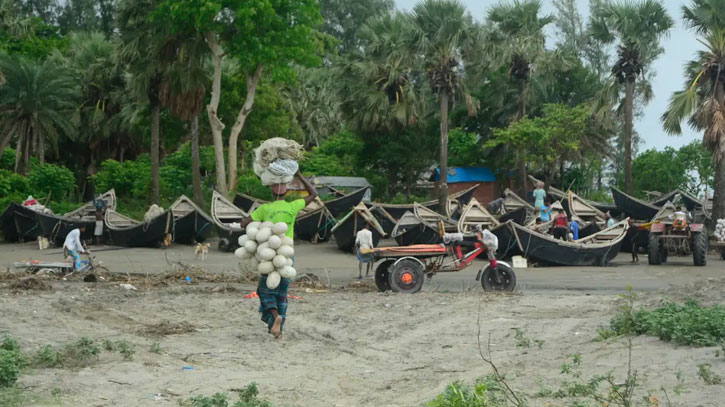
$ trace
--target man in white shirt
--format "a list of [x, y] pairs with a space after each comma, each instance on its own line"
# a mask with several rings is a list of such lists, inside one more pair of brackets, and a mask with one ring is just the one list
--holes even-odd
[[86, 253], [86, 248], [80, 240], [80, 234], [86, 230], [85, 224], [80, 226], [80, 227], [72, 230], [66, 237], [63, 247], [74, 260], [74, 268], [76, 271], [80, 269], [81, 266], [79, 253]]
[[[362, 266], [365, 262], [362, 257], [360, 251], [362, 249], [371, 249], [374, 247], [372, 233], [369, 229], [371, 227], [366, 223], [363, 229], [357, 232], [356, 237], [355, 243], [357, 254], [359, 261], [359, 274], [358, 279], [362, 279]], [[367, 262], [366, 271], [366, 278], [372, 270], [373, 263], [371, 262]]]

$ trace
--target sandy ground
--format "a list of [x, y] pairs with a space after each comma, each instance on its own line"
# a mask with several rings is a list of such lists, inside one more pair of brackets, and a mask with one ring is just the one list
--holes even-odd
[[[95, 364], [81, 369], [34, 369], [24, 372], [18, 385], [34, 398], [28, 405], [101, 406], [173, 406], [194, 395], [228, 391], [256, 381], [263, 396], [279, 406], [418, 406], [431, 399], [455, 379], [470, 383], [492, 372], [479, 356], [477, 319], [480, 314], [481, 341], [485, 344], [490, 338], [493, 357], [514, 388], [529, 395], [531, 406], [568, 406], [569, 400], [533, 396], [546, 390], [557, 390], [567, 378], [560, 373], [562, 364], [575, 354], [582, 356], [582, 378], [613, 371], [621, 378], [626, 368], [627, 350], [623, 338], [597, 342], [597, 328], [606, 325], [616, 311], [619, 293], [630, 283], [640, 294], [638, 304], [653, 305], [665, 299], [681, 300], [692, 295], [708, 303], [725, 304], [724, 263], [711, 256], [707, 268], [694, 268], [686, 258], [662, 267], [626, 264], [627, 256], [620, 256], [612, 267], [517, 269], [519, 288], [513, 295], [484, 294], [474, 280], [475, 270], [436, 276], [419, 294], [407, 295], [374, 292], [370, 283], [350, 284], [358, 269], [353, 256], [337, 252], [333, 246], [298, 245], [296, 258], [300, 272], [313, 272], [326, 284], [328, 274], [334, 289], [321, 292], [296, 286], [289, 294], [303, 298], [291, 301], [285, 336], [281, 341], [272, 341], [258, 317], [258, 300], [242, 298], [254, 289], [253, 284], [184, 282], [181, 277], [153, 286], [154, 276], [182, 263], [195, 263], [192, 248], [180, 247], [164, 251], [145, 249], [96, 251], [96, 255], [115, 273], [147, 274], [151, 277], [130, 276], [138, 291], [126, 291], [115, 282], [89, 283], [48, 279], [52, 290], [10, 290], [11, 281], [0, 281], [0, 332], [14, 335], [29, 352], [47, 344], [62, 345], [84, 336], [95, 339], [124, 339], [135, 345], [134, 359], [126, 362], [117, 354], [104, 352]], [[725, 385], [706, 385], [697, 377], [697, 364], [711, 363], [714, 372], [725, 377], [725, 358], [715, 356], [716, 348], [679, 347], [645, 336], [634, 338], [633, 365], [644, 379], [639, 395], [651, 390], [663, 401], [665, 388], [674, 406], [723, 406]], [[58, 259], [57, 249], [39, 252], [31, 246], [0, 245], [0, 267], [25, 258]], [[235, 274], [236, 264], [233, 255], [213, 252], [202, 267], [213, 273]], [[157, 336], [147, 332], [165, 321], [192, 326], [191, 332]], [[542, 347], [517, 347], [514, 327], [531, 339], [544, 340]], [[161, 354], [148, 351], [154, 340], [160, 342]]]

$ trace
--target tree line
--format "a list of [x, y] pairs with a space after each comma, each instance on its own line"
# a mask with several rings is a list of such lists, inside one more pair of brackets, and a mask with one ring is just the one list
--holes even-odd
[[[446, 198], [447, 165], [484, 165], [493, 169], [499, 179], [526, 190], [528, 173], [594, 197], [605, 189], [607, 180], [620, 184], [629, 192], [666, 187], [702, 188], [692, 177], [708, 180], [708, 175], [677, 167], [683, 175], [659, 184], [636, 174], [659, 160], [668, 165], [666, 153], [637, 157], [638, 136], [632, 125], [653, 94], [651, 64], [663, 51], [660, 43], [675, 22], [659, 1], [651, 0], [624, 2], [590, 0], [590, 17], [585, 21], [573, 0], [554, 0], [555, 13], [547, 16], [538, 0], [507, 0], [490, 7], [484, 16], [473, 16], [456, 0], [422, 0], [408, 12], [396, 10], [393, 0], [75, 0], [0, 0], [0, 151], [14, 147], [13, 171], [25, 175], [32, 163], [50, 161], [69, 167], [80, 181], [79, 189], [86, 197], [91, 194], [98, 170], [108, 159], [122, 162], [147, 157], [150, 164], [148, 193], [151, 203], [162, 200], [162, 163], [181, 143], [189, 142], [191, 191], [199, 203], [210, 186], [226, 195], [247, 187], [252, 148], [264, 139], [279, 136], [296, 139], [310, 149], [302, 170], [320, 175], [355, 175], [368, 177], [380, 199], [413, 199], [420, 175], [438, 165], [441, 169], [439, 200]], [[725, 216], [725, 175], [721, 161], [725, 156], [725, 91], [721, 72], [725, 59], [725, 8], [720, 0], [696, 0], [682, 9], [682, 19], [705, 46], [686, 66], [684, 90], [675, 93], [662, 119], [665, 131], [679, 134], [682, 121], [704, 132], [703, 143], [691, 146], [703, 172], [714, 166], [715, 216]], [[213, 165], [199, 157], [204, 145], [213, 151]]]

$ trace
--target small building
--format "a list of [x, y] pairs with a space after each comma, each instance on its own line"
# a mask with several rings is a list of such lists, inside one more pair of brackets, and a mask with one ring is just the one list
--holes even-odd
[[[483, 204], [485, 204], [497, 198], [500, 194], [497, 187], [495, 175], [490, 169], [483, 167], [448, 167], [448, 190], [449, 194], [465, 190], [477, 184], [479, 185], [474, 192], [474, 197]], [[429, 179], [435, 182], [437, 188], [440, 177], [440, 169], [436, 168]]]
[[[346, 194], [365, 187], [369, 188], [363, 198], [364, 202], [370, 202], [372, 188], [368, 181], [363, 177], [321, 176], [311, 176], [306, 179], [314, 185], [320, 195], [333, 195]], [[308, 195], [305, 189], [297, 177], [288, 185], [288, 193], [294, 193], [304, 196]]]

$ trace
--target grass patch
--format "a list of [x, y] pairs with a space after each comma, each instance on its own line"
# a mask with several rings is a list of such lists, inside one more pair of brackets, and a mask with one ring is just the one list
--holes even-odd
[[151, 343], [149, 350], [149, 352], [157, 354], [161, 354], [162, 350], [159, 342], [157, 341], [155, 341]]
[[694, 300], [688, 300], [684, 304], [668, 303], [661, 307], [651, 310], [641, 309], [634, 314], [631, 322], [623, 312], [619, 312], [610, 322], [610, 330], [600, 330], [600, 337], [625, 334], [630, 322], [632, 331], [636, 335], [649, 335], [656, 336], [662, 340], [681, 345], [714, 346], [722, 344], [725, 337], [725, 308], [718, 305], [710, 307], [703, 306]]
[[21, 369], [26, 365], [26, 359], [22, 354], [18, 343], [13, 337], [5, 336], [0, 347], [0, 388], [3, 388], [13, 386], [19, 377]]
[[178, 403], [184, 407], [273, 407], [269, 401], [259, 398], [259, 391], [256, 383], [253, 382], [243, 389], [234, 390], [238, 396], [238, 400], [232, 404], [227, 393], [217, 393], [211, 396], [192, 396], [189, 400]]
[[112, 341], [110, 340], [103, 340], [103, 346], [104, 350], [114, 352], [118, 352], [122, 356], [124, 360], [133, 360], [133, 356], [135, 353], [134, 345], [129, 342], [125, 340]]
[[705, 384], [710, 385], [716, 385], [722, 383], [722, 378], [718, 375], [712, 371], [712, 365], [708, 363], [698, 364], [698, 376], [702, 379]]
[[40, 348], [37, 352], [31, 359], [31, 365], [35, 367], [45, 368], [64, 367], [81, 367], [89, 365], [97, 360], [101, 352], [99, 345], [89, 338], [82, 337], [78, 341], [55, 348], [49, 345]]
[[542, 347], [545, 341], [537, 338], [532, 338], [528, 337], [523, 329], [519, 328], [514, 328], [515, 332], [514, 340], [517, 347], [522, 348], [529, 348], [534, 345], [539, 348], [543, 348]]

